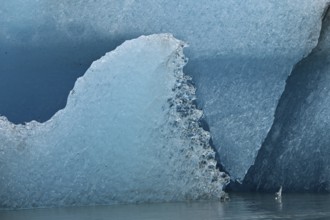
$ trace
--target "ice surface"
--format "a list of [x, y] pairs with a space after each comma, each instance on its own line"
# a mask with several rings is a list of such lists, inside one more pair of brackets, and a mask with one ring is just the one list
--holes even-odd
[[[234, 179], [242, 179], [253, 161], [272, 124], [276, 106], [285, 86], [285, 81], [293, 66], [316, 45], [321, 25], [321, 17], [327, 0], [263, 0], [251, 0], [247, 1], [225, 0], [199, 2], [167, 0], [142, 1], [138, 0], [88, 0], [66, 1], [11, 0], [2, 4], [0, 10], [0, 26], [5, 28], [1, 29], [0, 42], [9, 51], [17, 51], [4, 56], [0, 53], [0, 74], [3, 74], [0, 84], [0, 103], [6, 103], [0, 106], [0, 113], [10, 116], [10, 120], [17, 122], [28, 121], [32, 118], [42, 121], [48, 118], [59, 108], [64, 106], [68, 92], [73, 84], [75, 77], [87, 67], [91, 61], [124, 40], [133, 38], [143, 34], [169, 32], [189, 43], [190, 47], [186, 52], [191, 58], [186, 70], [192, 76], [197, 88], [197, 103], [203, 109], [222, 163]], [[49, 51], [57, 51], [47, 65], [44, 54]], [[35, 69], [40, 57], [43, 61], [43, 68]], [[25, 68], [21, 61], [25, 62], [33, 68]]]
[[183, 52], [184, 43], [167, 34], [144, 36], [127, 42], [93, 63], [83, 77], [79, 78], [70, 94], [66, 108], [60, 111], [46, 123], [31, 122], [25, 125], [14, 125], [1, 116], [0, 121], [0, 208], [23, 208], [74, 205], [108, 204], [119, 203], [169, 201], [208, 198], [219, 198], [228, 179], [225, 174], [216, 169], [215, 153], [209, 145], [210, 134], [199, 127], [199, 120], [203, 113], [192, 103], [195, 99], [195, 89], [189, 82], [189, 77], [183, 74], [182, 69], [186, 62]]
[[330, 12], [328, 11], [323, 23], [323, 27], [318, 45], [309, 56], [298, 63], [288, 81], [285, 91], [277, 109], [275, 122], [265, 142], [260, 151], [255, 164], [249, 172], [244, 182], [249, 187], [256, 190], [264, 190], [268, 191], [277, 189], [281, 184], [284, 191], [301, 191], [320, 192], [325, 191], [330, 192], [330, 140], [329, 136], [330, 132], [330, 29]]

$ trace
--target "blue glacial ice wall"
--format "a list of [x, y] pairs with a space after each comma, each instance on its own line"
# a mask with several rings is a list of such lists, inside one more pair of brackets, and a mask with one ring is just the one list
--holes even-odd
[[65, 106], [67, 95], [73, 86], [76, 77], [83, 74], [91, 62], [107, 51], [112, 49], [125, 40], [145, 34], [169, 32], [189, 43], [190, 47], [185, 51], [191, 60], [184, 69], [192, 76], [197, 89], [197, 103], [203, 110], [212, 135], [214, 145], [219, 152], [221, 163], [234, 179], [242, 180], [250, 166], [254, 163], [256, 155], [273, 123], [276, 106], [285, 86], [285, 81], [296, 63], [316, 46], [321, 27], [321, 16], [328, 0], [284, 0], [280, 1], [268, 0], [251, 0], [247, 1], [225, 0], [200, 2], [165, 0], [144, 1], [136, 0], [88, 0], [66, 1], [13, 0], [4, 2], [0, 9], [0, 24], [3, 28], [0, 37], [0, 44], [4, 45], [5, 51], [0, 52], [0, 114], [8, 116], [9, 120], [18, 123], [32, 120], [45, 121], [59, 109]]
[[143, 36], [125, 43], [93, 63], [84, 76], [78, 79], [68, 98], [67, 106], [56, 114], [48, 121], [44, 123], [33, 121], [24, 125], [16, 125], [10, 122], [4, 117], [0, 117], [0, 208], [24, 208], [75, 205], [109, 204], [139, 202], [176, 201], [191, 199], [219, 198], [222, 194], [222, 188], [228, 181], [228, 176], [216, 169], [215, 153], [209, 144], [210, 134], [202, 129], [198, 124], [203, 112], [193, 104], [195, 97], [195, 88], [187, 81], [191, 79], [183, 74], [182, 69], [186, 62], [183, 52], [184, 43], [167, 34]]
[[329, 137], [330, 131], [330, 35], [330, 10], [324, 18], [321, 35], [317, 46], [310, 55], [297, 64], [287, 82], [286, 88], [280, 101], [276, 112], [274, 124], [268, 136], [259, 153], [255, 164], [249, 171], [243, 184], [253, 190], [268, 191], [274, 190], [282, 185], [284, 191], [289, 191], [330, 192], [330, 141]]

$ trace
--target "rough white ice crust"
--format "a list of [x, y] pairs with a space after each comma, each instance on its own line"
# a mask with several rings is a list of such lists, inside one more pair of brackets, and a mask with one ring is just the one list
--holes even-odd
[[183, 74], [182, 69], [186, 62], [183, 52], [184, 43], [166, 34], [143, 36], [131, 41], [127, 41], [116, 49], [93, 63], [83, 77], [79, 78], [69, 96], [66, 108], [60, 111], [46, 123], [31, 122], [25, 125], [15, 125], [7, 121], [5, 117], [0, 117], [0, 208], [21, 208], [122, 203], [170, 201], [193, 199], [220, 198], [222, 191], [222, 187], [228, 180], [225, 174], [216, 169], [215, 154], [209, 144], [210, 134], [199, 127], [198, 122], [203, 113], [192, 104], [195, 97], [195, 89], [187, 82], [191, 79]]

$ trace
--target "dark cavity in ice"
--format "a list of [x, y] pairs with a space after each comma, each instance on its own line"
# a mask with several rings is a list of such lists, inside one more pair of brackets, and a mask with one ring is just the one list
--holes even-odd
[[44, 122], [51, 118], [57, 111], [65, 107], [68, 95], [78, 77], [82, 76], [89, 67], [93, 61], [98, 59], [108, 51], [113, 50], [127, 39], [106, 40], [106, 39], [96, 40], [72, 41], [58, 41], [54, 44], [48, 44], [44, 42], [36, 45], [26, 44], [26, 45], [9, 42], [0, 42], [0, 115], [6, 116], [8, 120], [16, 124], [20, 124], [34, 120], [40, 122]]

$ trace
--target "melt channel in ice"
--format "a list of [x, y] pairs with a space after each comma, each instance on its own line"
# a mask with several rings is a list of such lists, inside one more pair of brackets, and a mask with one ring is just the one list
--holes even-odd
[[190, 78], [182, 73], [182, 69], [187, 61], [183, 54], [184, 43], [167, 34], [160, 34], [140, 37], [126, 42], [113, 51], [93, 63], [83, 77], [79, 78], [69, 96], [66, 107], [45, 123], [31, 122], [24, 125], [14, 125], [4, 117], [0, 117], [0, 208], [21, 208], [124, 203], [141, 202], [180, 201], [178, 200], [220, 198], [223, 186], [228, 182], [228, 177], [216, 168], [215, 153], [209, 145], [210, 134], [202, 129], [198, 123], [203, 113], [194, 106], [195, 88], [189, 83]]

